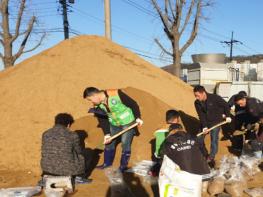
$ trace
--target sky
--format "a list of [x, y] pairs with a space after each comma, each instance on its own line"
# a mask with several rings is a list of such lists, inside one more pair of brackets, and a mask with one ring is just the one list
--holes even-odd
[[[202, 53], [223, 53], [229, 55], [230, 48], [220, 41], [229, 41], [231, 38], [231, 32], [234, 31], [234, 39], [243, 43], [234, 44], [233, 55], [244, 55], [263, 54], [263, 0], [214, 0], [213, 6], [204, 11], [204, 15], [209, 19], [201, 21], [201, 23], [198, 36], [190, 47], [185, 52], [182, 57], [182, 62], [187, 63], [192, 62], [191, 55]], [[166, 36], [163, 31], [163, 26], [152, 5], [150, 0], [111, 0], [112, 41], [127, 48], [158, 67], [169, 65], [172, 61], [171, 57], [164, 54], [154, 41], [156, 37], [167, 49], [171, 48]], [[34, 51], [23, 55], [16, 63], [18, 63], [42, 51], [55, 45], [64, 40], [63, 28], [63, 24], [59, 2], [55, 0], [27, 0], [27, 10], [25, 14], [25, 22], [23, 25], [24, 29], [27, 21], [33, 13], [38, 17], [38, 22], [35, 27], [34, 33], [30, 38], [27, 47], [28, 49], [33, 46], [41, 36], [44, 30], [48, 32], [40, 48]], [[70, 37], [84, 34], [104, 36], [104, 0], [75, 0], [75, 4], [69, 4], [69, 23], [71, 32]], [[11, 4], [10, 11], [13, 21], [15, 20], [17, 0], [12, 0], [16, 3]], [[186, 29], [186, 33], [182, 40], [181, 45], [189, 34], [190, 29]], [[14, 47], [15, 52], [18, 48], [20, 39], [16, 43]], [[0, 62], [0, 71], [4, 65]], [[14, 22], [9, 25], [14, 29]], [[158, 3], [164, 0], [157, 0]]]

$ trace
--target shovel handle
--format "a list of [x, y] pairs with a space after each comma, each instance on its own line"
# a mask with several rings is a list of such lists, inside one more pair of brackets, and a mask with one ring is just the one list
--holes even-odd
[[137, 122], [124, 129], [118, 133], [110, 137], [109, 140], [111, 141], [124, 133], [133, 128], [137, 126], [139, 124]]
[[[214, 129], [225, 124], [229, 123], [229, 122], [225, 120], [225, 121], [219, 123], [215, 125], [207, 130], [209, 132]], [[206, 133], [204, 132], [202, 132], [198, 134], [197, 135], [198, 138], [200, 136]]]

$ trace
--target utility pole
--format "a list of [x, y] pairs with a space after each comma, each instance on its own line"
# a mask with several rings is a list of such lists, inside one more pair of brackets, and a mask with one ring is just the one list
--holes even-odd
[[67, 4], [66, 0], [59, 0], [59, 2], [61, 5], [62, 6], [63, 18], [64, 34], [64, 38], [65, 40], [69, 38], [69, 25], [67, 13]]
[[110, 4], [110, 0], [104, 0], [105, 17], [105, 37], [109, 39], [110, 40], [112, 39], [111, 32], [111, 15]]
[[221, 43], [228, 44], [226, 45], [230, 46], [230, 61], [232, 61], [233, 49], [233, 45], [236, 43], [244, 44], [243, 43], [237, 40], [234, 40], [233, 37], [233, 32], [232, 30], [231, 39], [230, 41], [221, 41]]

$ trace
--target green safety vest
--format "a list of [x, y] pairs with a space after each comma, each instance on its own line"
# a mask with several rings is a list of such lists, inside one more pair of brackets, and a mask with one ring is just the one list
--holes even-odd
[[162, 145], [169, 133], [169, 132], [168, 128], [164, 128], [162, 129], [158, 129], [157, 132], [156, 130], [154, 134], [156, 139], [155, 144], [155, 155], [159, 157], [161, 155], [161, 151]]
[[118, 90], [107, 90], [106, 92], [108, 96], [107, 102], [107, 106], [106, 106], [103, 104], [99, 104], [98, 107], [105, 111], [107, 113], [109, 122], [114, 126], [121, 126], [129, 124], [135, 120], [135, 118], [131, 108], [130, 108], [123, 104], [118, 94]]

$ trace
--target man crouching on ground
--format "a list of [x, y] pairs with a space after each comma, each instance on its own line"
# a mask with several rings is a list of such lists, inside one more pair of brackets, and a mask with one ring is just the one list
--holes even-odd
[[70, 176], [79, 181], [90, 182], [90, 180], [84, 178], [85, 170], [85, 162], [80, 145], [79, 137], [76, 133], [71, 131], [70, 128], [74, 121], [73, 117], [69, 114], [65, 113], [61, 113], [55, 116], [55, 125], [50, 129], [44, 132], [42, 136], [41, 161], [41, 166], [43, 175], [64, 176]]

